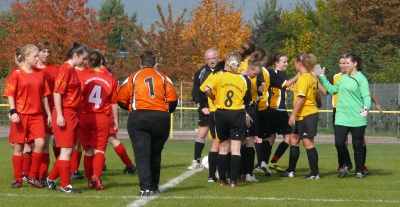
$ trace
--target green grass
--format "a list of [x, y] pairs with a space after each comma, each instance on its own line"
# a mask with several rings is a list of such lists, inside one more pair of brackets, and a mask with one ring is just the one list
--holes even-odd
[[[222, 187], [217, 183], [207, 183], [208, 172], [204, 170], [193, 175], [174, 187], [167, 190], [161, 194], [155, 199], [148, 201], [147, 206], [238, 206], [344, 206], [395, 206], [400, 204], [398, 196], [400, 192], [400, 180], [398, 176], [400, 172], [398, 165], [400, 159], [398, 155], [400, 145], [368, 145], [367, 165], [373, 174], [361, 179], [355, 179], [353, 169], [345, 179], [337, 179], [337, 162], [335, 146], [331, 144], [316, 145], [319, 155], [320, 180], [306, 180], [302, 177], [309, 172], [306, 152], [302, 146], [295, 178], [281, 178], [275, 173], [270, 177], [266, 177], [260, 172], [254, 172], [260, 183], [239, 182], [239, 187], [234, 189], [227, 186]], [[0, 206], [97, 206], [125, 206], [138, 199], [137, 195], [139, 191], [138, 179], [136, 174], [122, 175], [123, 164], [110, 146], [106, 154], [108, 170], [102, 176], [105, 191], [98, 191], [87, 189], [87, 184], [85, 180], [72, 180], [72, 186], [83, 191], [81, 195], [68, 195], [44, 189], [36, 189], [28, 186], [24, 183], [22, 189], [13, 189], [9, 188], [13, 178], [11, 159], [12, 151], [8, 144], [8, 139], [0, 139], [0, 173]], [[182, 142], [168, 141], [163, 152], [161, 179], [161, 185], [186, 172], [193, 155], [193, 142]], [[129, 155], [133, 157], [132, 149], [129, 141], [123, 141]], [[288, 150], [279, 163], [286, 168], [288, 160]], [[210, 146], [208, 141], [202, 155], [205, 156]], [[274, 152], [277, 145], [275, 144], [272, 152]], [[80, 168], [83, 173], [83, 163]], [[349, 145], [350, 152], [353, 149]]]

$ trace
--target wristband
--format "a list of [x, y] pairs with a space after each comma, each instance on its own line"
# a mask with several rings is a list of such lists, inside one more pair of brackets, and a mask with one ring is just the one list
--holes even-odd
[[10, 110], [10, 115], [14, 115], [12, 114], [17, 113], [17, 110], [15, 108]]

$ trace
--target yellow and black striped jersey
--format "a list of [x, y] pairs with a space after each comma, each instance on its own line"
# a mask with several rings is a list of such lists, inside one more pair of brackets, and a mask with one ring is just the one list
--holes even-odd
[[316, 96], [318, 84], [317, 79], [310, 73], [303, 73], [298, 79], [294, 87], [294, 103], [293, 101], [294, 107], [299, 96], [301, 97], [305, 97], [305, 101], [302, 106], [298, 111], [295, 117], [296, 121], [303, 120], [303, 117], [313, 114], [318, 113], [318, 110], [316, 106]]
[[[330, 84], [334, 85], [338, 82], [343, 75], [344, 74], [340, 72], [340, 73], [335, 74], [332, 78], [332, 83]], [[334, 93], [336, 94], [333, 94], [332, 99], [332, 104], [333, 108], [336, 108], [338, 100], [338, 93]]]
[[[209, 75], [206, 80], [202, 83], [200, 87], [200, 91], [204, 92], [206, 87], [207, 87], [208, 83], [211, 82], [212, 79], [219, 78], [220, 75], [223, 74], [223, 71], [219, 71], [219, 72], [209, 74]], [[215, 112], [217, 108], [216, 107], [212, 102], [212, 101], [208, 96], [208, 103], [210, 112]], [[212, 92], [214, 96], [216, 96], [215, 92], [216, 92], [215, 90], [211, 90], [211, 94]]]
[[218, 109], [235, 110], [245, 109], [244, 103], [244, 99], [246, 95], [248, 88], [245, 78], [240, 74], [235, 74], [228, 72], [226, 72], [219, 75], [219, 78], [214, 78], [206, 85], [213, 91], [214, 89], [214, 94], [216, 94], [216, 98], [214, 104]]
[[260, 111], [267, 110], [269, 105], [268, 101], [269, 95], [270, 77], [269, 73], [267, 69], [263, 67], [262, 70], [262, 74], [265, 81], [264, 85], [264, 89], [260, 97], [259, 96], [258, 110]]
[[[251, 83], [251, 93], [252, 101], [257, 102], [258, 98], [258, 87], [264, 85], [265, 83], [264, 76], [260, 73], [256, 78], [250, 79]], [[238, 69], [238, 70], [239, 75], [242, 71], [247, 69], [248, 67], [248, 60], [243, 60], [241, 64]]]
[[266, 69], [269, 71], [270, 79], [270, 87], [269, 106], [270, 108], [282, 111], [286, 111], [287, 93], [287, 88], [286, 84], [288, 80], [288, 78], [285, 72], [278, 70]]

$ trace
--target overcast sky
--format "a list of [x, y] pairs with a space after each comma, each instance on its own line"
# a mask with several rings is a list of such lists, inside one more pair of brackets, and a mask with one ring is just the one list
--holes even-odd
[[[172, 6], [172, 11], [175, 17], [181, 14], [184, 8], [188, 8], [188, 12], [186, 14], [185, 19], [189, 19], [191, 17], [189, 13], [195, 7], [199, 5], [198, 2], [201, 0], [120, 0], [125, 6], [125, 12], [129, 15], [133, 14], [136, 10], [138, 13], [138, 23], [143, 23], [144, 26], [148, 28], [151, 24], [160, 19], [157, 10], [156, 5], [160, 4], [163, 11], [166, 16], [168, 14], [167, 7], [169, 2]], [[243, 6], [243, 16], [245, 20], [252, 20], [254, 12], [258, 11], [257, 10], [257, 3], [262, 4], [266, 2], [266, 0], [235, 0], [238, 7]], [[101, 3], [106, 0], [88, 0], [87, 6], [97, 10], [101, 9]], [[298, 0], [278, 0], [278, 4], [285, 8], [293, 7]], [[10, 8], [10, 6], [14, 0], [0, 0], [0, 10]], [[26, 0], [21, 0], [22, 3]], [[306, 0], [311, 2], [313, 0]]]
[[[167, 14], [167, 6], [169, 2], [172, 6], [172, 10], [173, 14], [177, 16], [181, 14], [184, 8], [187, 8], [186, 19], [190, 19], [190, 12], [194, 7], [198, 6], [199, 0], [120, 0], [125, 6], [125, 12], [129, 15], [133, 14], [136, 10], [138, 13], [138, 22], [140, 22], [147, 26], [147, 25], [151, 25], [154, 21], [159, 20], [159, 14], [158, 16], [156, 5], [160, 4], [165, 14]], [[236, 3], [239, 7], [243, 5], [243, 16], [245, 20], [252, 20], [254, 12], [258, 11], [257, 10], [257, 3], [262, 4], [266, 2], [266, 0], [236, 0]], [[285, 8], [293, 7], [298, 0], [278, 0], [278, 4]], [[96, 10], [99, 10], [103, 1], [104, 0], [88, 0], [88, 6], [92, 7]]]

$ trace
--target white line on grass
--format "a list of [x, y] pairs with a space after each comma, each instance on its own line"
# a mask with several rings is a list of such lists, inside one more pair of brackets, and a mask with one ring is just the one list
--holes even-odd
[[[265, 200], [274, 201], [293, 201], [316, 202], [355, 202], [368, 203], [372, 202], [373, 203], [400, 203], [400, 200], [377, 200], [355, 199], [319, 199], [321, 198], [314, 199], [310, 198], [310, 199], [299, 198], [269, 197], [229, 197], [207, 196], [162, 196], [156, 198], [165, 200], [176, 199], [194, 200], [205, 199], [228, 200], [256, 200], [267, 201]], [[73, 198], [86, 198], [91, 199], [89, 198], [104, 199], [128, 199], [139, 198], [136, 196], [97, 196], [91, 195], [93, 196], [73, 195], [68, 195], [62, 194], [56, 195], [52, 194], [14, 194], [10, 193], [4, 194], [5, 193], [1, 194], [0, 193], [0, 197], [4, 196], [7, 197], [40, 197]], [[148, 201], [153, 200], [155, 196], [147, 198], [142, 198], [147, 200], [147, 202], [141, 205], [145, 205]], [[159, 189], [162, 191], [168, 189], [163, 186]]]
[[[177, 185], [184, 180], [192, 176], [196, 173], [201, 171], [202, 169], [203, 168], [199, 168], [199, 169], [187, 171], [183, 173], [179, 176], [169, 181], [165, 184], [160, 187], [160, 192], [163, 192]], [[128, 207], [134, 207], [143, 206], [147, 204], [150, 201], [158, 197], [158, 195], [156, 195], [154, 196], [146, 197], [142, 197], [129, 204]]]
[[206, 199], [227, 200], [260, 200], [281, 201], [295, 201], [314, 202], [356, 202], [371, 203], [369, 202], [378, 203], [400, 203], [400, 200], [376, 200], [354, 199], [316, 199], [294, 198], [288, 198], [266, 197], [228, 197], [208, 196], [170, 196], [166, 197], [160, 197], [157, 199], [162, 199], [166, 200], [173, 199], [183, 199], [187, 200]]

